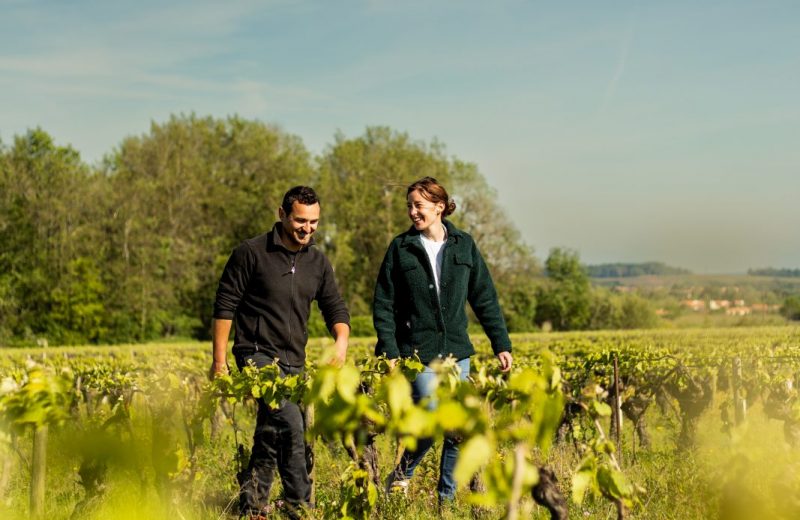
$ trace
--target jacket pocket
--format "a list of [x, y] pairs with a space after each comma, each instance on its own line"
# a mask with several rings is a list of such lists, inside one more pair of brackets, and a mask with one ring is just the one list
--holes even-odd
[[410, 259], [409, 261], [400, 261], [400, 268], [403, 273], [409, 273], [419, 267], [419, 263]]
[[419, 263], [413, 260], [410, 260], [406, 262], [401, 262], [399, 266], [402, 273], [402, 280], [405, 286], [404, 291], [410, 291], [408, 298], [409, 300], [413, 301], [413, 293], [416, 287], [421, 286], [425, 281], [427, 276], [425, 272], [421, 267]]
[[472, 257], [456, 254], [454, 257], [454, 261], [455, 265], [465, 267], [471, 269], [473, 265]]
[[449, 276], [456, 285], [456, 287], [461, 287], [466, 288], [473, 268], [473, 259], [469, 256], [459, 255], [455, 255], [453, 261], [451, 272]]

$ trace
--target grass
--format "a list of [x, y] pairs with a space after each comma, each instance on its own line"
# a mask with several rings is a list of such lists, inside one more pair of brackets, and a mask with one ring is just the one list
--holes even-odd
[[[748, 518], [795, 518], [799, 482], [800, 453], [783, 442], [781, 422], [765, 419], [757, 407], [752, 409], [747, 423], [731, 435], [721, 432], [721, 423], [714, 407], [702, 417], [696, 450], [681, 452], [674, 448], [675, 423], [653, 412], [652, 417], [654, 448], [645, 451], [638, 449], [634, 458], [630, 424], [625, 428], [624, 469], [629, 478], [646, 489], [641, 506], [632, 512], [632, 518], [658, 519], [714, 518], [724, 497], [751, 497], [738, 509], [753, 514]], [[103, 498], [81, 518], [115, 518], [130, 519], [153, 518], [210, 519], [235, 517], [224, 513], [235, 509], [235, 489], [233, 461], [234, 441], [228, 435], [204, 452], [202, 463], [205, 470], [198, 480], [191, 500], [171, 504], [158, 494], [150, 475], [143, 483], [134, 467], [115, 467], [109, 474], [109, 487]], [[380, 495], [376, 518], [428, 519], [437, 512], [436, 487], [439, 445], [435, 445], [421, 465], [412, 482], [408, 497]], [[83, 493], [76, 479], [77, 458], [69, 453], [69, 439], [57, 434], [51, 439], [46, 518], [69, 518]], [[334, 509], [339, 496], [338, 480], [349, 462], [343, 449], [336, 444], [317, 443], [316, 495], [319, 512]], [[0, 513], [4, 519], [26, 519], [27, 478], [21, 467], [7, 490]], [[551, 452], [547, 462], [556, 472], [565, 493], [569, 493], [569, 474], [579, 460], [570, 445], [560, 445]], [[615, 510], [606, 500], [589, 498], [580, 506], [571, 505], [571, 518], [616, 518]], [[444, 519], [495, 518], [503, 515], [502, 507], [474, 513], [462, 491], [456, 505], [441, 514]], [[390, 470], [394, 449], [390, 440], [381, 438], [379, 443], [383, 476]], [[527, 498], [523, 503], [523, 518], [549, 518], [544, 510]], [[275, 498], [281, 493], [277, 483], [273, 490]]]
[[[714, 404], [701, 417], [695, 449], [681, 452], [674, 447], [679, 425], [674, 415], [662, 415], [656, 406], [650, 406], [647, 417], [653, 444], [651, 449], [643, 450], [634, 442], [632, 425], [625, 421], [623, 438], [623, 465], [626, 476], [646, 490], [630, 517], [643, 519], [744, 518], [800, 518], [800, 450], [785, 443], [782, 422], [765, 418], [759, 403], [751, 403], [747, 421], [730, 433], [723, 432], [718, 404], [726, 397], [719, 393]], [[254, 424], [254, 410], [240, 407], [236, 414], [239, 432], [235, 433], [229, 423], [220, 436], [198, 450], [196, 463], [200, 470], [190, 483], [177, 479], [171, 490], [157, 484], [152, 467], [152, 439], [147, 416], [136, 416], [135, 431], [112, 438], [119, 452], [110, 458], [106, 492], [78, 518], [168, 519], [205, 519], [234, 518], [236, 493], [234, 454], [237, 440], [249, 445]], [[77, 476], [81, 460], [77, 449], [81, 442], [97, 448], [102, 443], [86, 432], [85, 425], [68, 424], [50, 433], [48, 464], [46, 518], [69, 519], [78, 503], [85, 497]], [[782, 337], [797, 338], [797, 330], [751, 329], [743, 331], [716, 330], [692, 331], [658, 331], [627, 333], [541, 334], [514, 337], [518, 357], [540, 349], [556, 340], [620, 337], [646, 339], [653, 342], [714, 342], [735, 341], [741, 333], [756, 342], [775, 333]], [[435, 445], [418, 469], [408, 497], [379, 495], [375, 518], [396, 519], [427, 519], [437, 515], [436, 485], [440, 444]], [[0, 500], [0, 518], [27, 519], [30, 435], [19, 436], [15, 447], [8, 438], [0, 439], [0, 463], [6, 461], [10, 468], [9, 479]], [[335, 509], [339, 496], [340, 477], [350, 461], [338, 443], [316, 443], [316, 495], [319, 515]], [[209, 351], [208, 345], [195, 343], [82, 349], [47, 349], [49, 357], [71, 354], [87, 355], [100, 363], [105, 355], [126, 359], [151, 351], [167, 357], [178, 354], [204, 372]], [[555, 471], [564, 492], [569, 494], [571, 473], [580, 459], [570, 443], [555, 446], [545, 460]], [[501, 507], [479, 511], [472, 510], [463, 491], [454, 507], [441, 512], [444, 519], [499, 518], [504, 514]], [[588, 498], [579, 506], [571, 504], [571, 518], [616, 518], [615, 508], [603, 499]], [[380, 467], [383, 478], [391, 468], [395, 450], [391, 440], [379, 436]], [[549, 518], [545, 511], [526, 498], [522, 506], [521, 518]], [[372, 339], [354, 341], [353, 358], [369, 354]], [[330, 340], [312, 340], [312, 350], [318, 351], [330, 344]], [[272, 489], [275, 497], [281, 493], [279, 483]], [[41, 354], [43, 349], [30, 349], [31, 353]], [[16, 351], [24, 358], [26, 352]]]

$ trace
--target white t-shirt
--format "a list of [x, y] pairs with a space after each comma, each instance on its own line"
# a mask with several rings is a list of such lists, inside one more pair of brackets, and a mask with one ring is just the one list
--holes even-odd
[[443, 241], [437, 242], [427, 238], [422, 234], [420, 234], [421, 241], [427, 253], [433, 271], [436, 290], [438, 295], [440, 291], [440, 282], [443, 259], [443, 251], [447, 238], [446, 233]]

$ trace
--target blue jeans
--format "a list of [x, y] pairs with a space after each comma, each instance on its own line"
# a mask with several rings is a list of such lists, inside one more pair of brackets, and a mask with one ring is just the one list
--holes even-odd
[[[455, 496], [457, 487], [453, 475], [459, 451], [458, 441], [449, 437], [445, 437], [441, 454], [439, 478], [437, 489], [440, 500], [452, 500]], [[398, 466], [394, 471], [397, 478], [411, 479], [417, 466], [433, 444], [433, 438], [418, 439], [416, 451], [405, 451]], [[420, 373], [412, 384], [412, 396], [415, 403], [419, 403], [424, 398], [432, 396], [426, 407], [430, 410], [436, 409], [437, 404], [435, 399], [436, 385], [436, 379], [435, 372], [429, 367], [425, 367], [424, 371]], [[466, 358], [456, 362], [460, 371], [459, 376], [462, 381], [468, 378], [470, 367], [470, 359]]]

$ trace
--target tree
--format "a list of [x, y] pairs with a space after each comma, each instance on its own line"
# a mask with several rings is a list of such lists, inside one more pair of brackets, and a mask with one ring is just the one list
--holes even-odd
[[500, 291], [499, 296], [501, 306], [507, 326], [510, 332], [528, 332], [536, 329], [535, 319], [536, 315], [536, 284], [531, 280], [526, 280], [509, 287], [505, 287]]
[[[435, 141], [428, 143], [411, 140], [407, 134], [394, 131], [386, 127], [369, 127], [361, 137], [349, 139], [340, 134], [319, 160], [319, 190], [323, 206], [323, 224], [320, 228], [324, 247], [336, 268], [337, 278], [353, 314], [370, 314], [375, 280], [386, 249], [392, 238], [410, 226], [406, 208], [406, 187], [423, 176], [434, 177], [449, 190], [458, 206], [451, 219], [455, 225], [471, 234], [486, 258], [503, 303], [521, 302], [519, 296], [511, 297], [511, 289], [540, 270], [530, 248], [522, 242], [518, 231], [497, 202], [496, 195], [474, 165], [446, 156], [443, 145]], [[531, 313], [525, 318], [532, 320]]]
[[[16, 327], [16, 310], [19, 306], [16, 300], [14, 277], [11, 271], [11, 266], [16, 256], [15, 252], [9, 247], [4, 245], [0, 250], [0, 344], [4, 344], [12, 339]], [[0, 140], [0, 239], [6, 245], [11, 233], [11, 217], [10, 212], [13, 205], [13, 199], [10, 187], [12, 180], [10, 165], [10, 158], [5, 146]]]
[[452, 159], [452, 195], [457, 203], [458, 207], [453, 219], [456, 224], [470, 233], [476, 241], [490, 268], [508, 326], [513, 331], [529, 331], [535, 328], [536, 291], [535, 278], [541, 275], [541, 268], [531, 247], [522, 240], [520, 233], [498, 201], [496, 191], [490, 187], [475, 165]]
[[46, 337], [55, 342], [83, 342], [89, 332], [74, 324], [63, 321], [56, 310], [60, 308], [69, 315], [69, 302], [56, 298], [72, 283], [70, 267], [95, 257], [93, 228], [97, 215], [98, 201], [94, 197], [94, 186], [99, 180], [81, 160], [79, 154], [70, 147], [57, 146], [50, 135], [39, 128], [15, 137], [13, 146], [4, 152], [0, 167], [0, 240], [3, 245], [0, 255], [0, 289], [4, 307], [9, 306], [10, 313], [3, 313], [2, 327], [17, 337]]
[[659, 319], [650, 301], [636, 294], [615, 294], [605, 288], [592, 288], [590, 316], [585, 328], [596, 330], [603, 329], [641, 329], [652, 328], [658, 325]]
[[531, 277], [541, 269], [476, 166], [447, 156], [440, 142], [424, 143], [385, 127], [368, 128], [362, 136], [350, 140], [339, 134], [318, 160], [316, 170], [300, 139], [257, 121], [179, 115], [164, 123], [153, 123], [147, 134], [127, 137], [94, 170], [83, 163], [75, 149], [58, 145], [40, 128], [14, 139], [13, 147], [0, 146], [0, 306], [0, 341], [46, 339], [52, 343], [119, 342], [190, 334], [198, 338], [207, 337], [213, 299], [221, 270], [232, 249], [241, 241], [272, 228], [283, 193], [291, 186], [308, 183], [318, 189], [324, 210], [317, 244], [329, 254], [344, 294], [354, 315], [369, 315], [376, 273], [390, 239], [409, 227], [406, 208], [406, 186], [425, 175], [436, 177], [454, 196], [459, 206], [452, 222], [474, 236], [489, 265], [509, 324], [515, 331], [531, 328], [536, 304]]
[[787, 296], [781, 308], [781, 313], [787, 318], [791, 320], [800, 320], [800, 296], [797, 295]]
[[335, 136], [334, 144], [328, 147], [319, 160], [319, 176], [318, 189], [323, 205], [323, 222], [320, 228], [324, 248], [336, 269], [337, 280], [353, 314], [370, 314], [375, 280], [387, 246], [394, 236], [408, 228], [409, 222], [406, 213], [406, 187], [415, 180], [426, 175], [433, 176], [445, 185], [449, 178], [449, 164], [437, 142], [430, 146], [424, 143], [412, 141], [407, 134], [395, 132], [386, 127], [370, 127], [361, 138], [348, 139], [340, 133]]
[[621, 311], [620, 315], [619, 328], [624, 329], [644, 329], [656, 327], [659, 322], [659, 318], [656, 314], [652, 304], [646, 299], [634, 294], [626, 294], [621, 297]]
[[539, 325], [549, 321], [555, 330], [576, 330], [586, 328], [589, 322], [590, 315], [591, 295], [589, 279], [579, 260], [577, 252], [559, 248], [553, 248], [545, 263], [547, 282], [538, 289], [537, 294], [536, 321]]
[[267, 231], [277, 219], [277, 210], [284, 192], [293, 185], [310, 182], [312, 172], [309, 155], [299, 139], [264, 124], [233, 117], [222, 120], [189, 116], [172, 116], [165, 124], [152, 123], [149, 135], [126, 138], [105, 163], [105, 172], [113, 186], [112, 208], [106, 217], [110, 245], [108, 263], [117, 297], [112, 310], [117, 319], [117, 331], [140, 340], [174, 334], [192, 334], [198, 337], [207, 337], [214, 294], [219, 275], [230, 252], [240, 241]]

